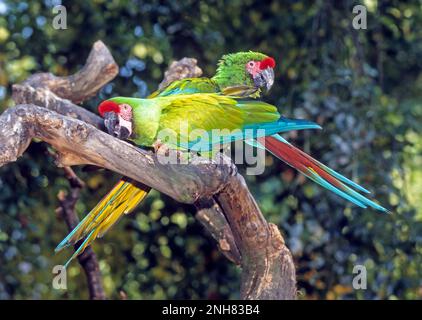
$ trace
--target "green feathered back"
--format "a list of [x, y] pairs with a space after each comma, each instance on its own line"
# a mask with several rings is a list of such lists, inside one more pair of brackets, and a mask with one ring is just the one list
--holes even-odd
[[255, 87], [253, 82], [245, 67], [246, 63], [251, 60], [260, 61], [268, 57], [261, 53], [249, 51], [250, 52], [241, 52], [224, 55], [219, 61], [215, 76], [211, 79], [206, 77], [196, 78], [188, 78], [174, 81], [164, 88], [153, 92], [148, 98], [162, 97], [181, 94], [208, 93], [216, 93], [220, 92], [226, 95], [241, 97], [248, 97], [255, 98], [260, 96], [260, 89]]
[[134, 135], [133, 139], [135, 143], [145, 146], [151, 146], [156, 140], [159, 134], [166, 130], [178, 147], [187, 147], [178, 142], [182, 140], [188, 143], [195, 141], [196, 137], [189, 137], [190, 133], [195, 130], [211, 133], [212, 130], [243, 130], [247, 128], [259, 128], [263, 124], [276, 122], [280, 117], [276, 107], [264, 102], [253, 100], [245, 101], [218, 94], [192, 94], [188, 95], [178, 95], [145, 99], [118, 97], [109, 100], [120, 104], [125, 103], [132, 106], [133, 112]]
[[181, 80], [177, 80], [172, 82], [166, 87], [162, 89], [158, 90], [151, 94], [148, 98], [161, 97], [180, 94], [208, 93], [216, 93], [220, 91], [218, 84], [214, 80], [204, 77], [200, 78], [186, 78]]

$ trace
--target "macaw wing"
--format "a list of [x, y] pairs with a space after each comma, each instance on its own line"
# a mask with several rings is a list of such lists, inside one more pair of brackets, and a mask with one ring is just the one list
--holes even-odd
[[[188, 78], [180, 80], [173, 81], [165, 87], [154, 92], [147, 97], [149, 98], [162, 97], [174, 95], [184, 94], [207, 93], [219, 93], [220, 89], [214, 80], [209, 78], [203, 77], [201, 78]], [[221, 94], [236, 97], [249, 97], [254, 98], [259, 97], [260, 93], [260, 89], [255, 87], [244, 85], [238, 85], [225, 88], [221, 90]]]
[[[172, 139], [170, 143], [179, 147], [195, 150], [211, 150], [213, 146], [275, 133], [285, 131], [320, 127], [314, 123], [302, 120], [293, 120], [280, 117], [276, 107], [261, 101], [253, 100], [239, 100], [232, 97], [216, 94], [194, 94], [190, 95], [162, 98], [167, 100], [162, 110], [160, 119], [159, 132]], [[168, 142], [167, 138], [157, 137], [162, 141]]]
[[240, 85], [238, 86], [233, 86], [222, 89], [222, 94], [225, 95], [235, 97], [241, 97], [258, 98], [260, 95], [261, 91], [259, 88], [251, 86], [244, 85]]
[[210, 78], [203, 77], [201, 78], [187, 78], [179, 80], [174, 81], [167, 85], [167, 86], [152, 93], [148, 98], [163, 97], [167, 96], [183, 94], [206, 93], [217, 93], [219, 90], [218, 85]]
[[277, 121], [280, 117], [276, 107], [261, 101], [244, 101], [218, 94], [194, 94], [175, 97], [169, 100], [163, 108], [160, 123], [160, 128], [170, 128], [175, 130], [179, 127], [179, 123], [186, 120], [189, 130], [197, 129], [204, 130], [208, 132], [214, 129], [228, 129], [230, 130], [241, 129], [246, 125]]

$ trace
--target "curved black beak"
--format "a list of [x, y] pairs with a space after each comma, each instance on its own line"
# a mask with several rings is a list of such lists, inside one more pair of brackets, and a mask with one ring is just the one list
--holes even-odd
[[124, 125], [126, 124], [121, 124], [122, 120], [120, 116], [114, 112], [106, 112], [108, 113], [104, 113], [104, 124], [109, 134], [116, 137], [120, 139], [127, 139], [130, 137], [131, 133], [129, 129]]
[[117, 137], [120, 139], [125, 140], [129, 138], [131, 134], [130, 130], [124, 126], [120, 126], [120, 129]]
[[110, 135], [117, 136], [119, 123], [118, 115], [114, 112], [105, 112], [103, 118], [104, 116], [104, 124], [107, 130]]
[[264, 69], [253, 78], [254, 83], [256, 87], [263, 88], [263, 87], [268, 91], [269, 91], [274, 83], [274, 72], [273, 68], [267, 67], [269, 68]]

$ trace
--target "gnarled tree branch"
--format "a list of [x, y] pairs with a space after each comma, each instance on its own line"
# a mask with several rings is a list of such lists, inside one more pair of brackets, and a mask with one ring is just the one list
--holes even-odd
[[50, 73], [38, 73], [29, 77], [23, 84], [35, 88], [42, 88], [47, 89], [62, 98], [70, 100], [77, 104], [93, 96], [106, 84], [118, 74], [118, 67], [108, 49], [102, 41], [95, 42], [84, 67], [79, 71], [73, 75], [65, 77], [58, 77]]
[[[101, 118], [90, 112], [71, 103], [68, 99], [80, 102], [95, 94], [97, 90], [116, 76], [118, 72], [118, 67], [108, 49], [102, 42], [98, 41], [94, 45], [83, 69], [74, 75], [67, 77], [59, 77], [46, 73], [35, 74], [26, 80], [24, 85], [13, 85], [13, 98], [16, 103], [34, 103], [38, 105], [44, 105], [55, 111], [67, 116], [74, 117], [103, 129], [103, 122]], [[67, 194], [60, 192], [58, 196], [60, 205], [58, 212], [66, 223], [70, 232], [78, 224], [79, 220], [75, 210], [76, 203], [79, 199], [80, 190], [84, 186], [70, 167], [64, 167], [65, 174], [69, 181], [71, 191]], [[93, 249], [89, 247], [77, 258], [84, 271], [87, 279], [90, 299], [105, 299], [105, 294], [102, 284], [98, 261]], [[65, 99], [59, 97], [54, 92], [60, 95]]]
[[[94, 117], [70, 103], [50, 95], [49, 100], [42, 93], [37, 100], [22, 99], [18, 105], [5, 111], [0, 117], [0, 166], [16, 160], [26, 149], [32, 138], [36, 137], [52, 145], [59, 154], [58, 164], [64, 166], [91, 164], [109, 169], [127, 176], [152, 187], [181, 202], [195, 204], [199, 210], [197, 216], [207, 227], [218, 241], [220, 249], [232, 260], [240, 264], [242, 271], [241, 297], [247, 299], [292, 299], [296, 298], [295, 273], [292, 258], [277, 227], [267, 223], [241, 176], [234, 169], [231, 160], [222, 155], [215, 161], [211, 162], [195, 156], [190, 164], [164, 164], [160, 155], [139, 148], [106, 134], [97, 128], [102, 126]], [[66, 79], [59, 79], [59, 85], [55, 84], [51, 77], [41, 78], [49, 89], [56, 93], [62, 98], [70, 98], [74, 101], [83, 101], [77, 98], [90, 96], [98, 87], [85, 82], [74, 75], [69, 81], [83, 81], [75, 92], [59, 89], [62, 83], [66, 83]], [[35, 93], [28, 89], [16, 88], [27, 93], [27, 97]], [[32, 87], [31, 80], [23, 84]], [[88, 70], [86, 66], [81, 72]]]
[[[40, 106], [44, 106], [60, 114], [81, 120], [103, 130], [104, 126], [102, 118], [94, 114], [89, 111], [74, 104], [69, 100], [60, 98], [48, 89], [41, 87], [34, 88], [29, 85], [30, 82], [26, 81], [25, 84], [17, 84], [13, 86], [13, 99], [18, 104], [35, 104]], [[197, 217], [203, 226], [207, 229], [220, 245], [221, 250], [224, 255], [231, 260], [239, 264], [239, 253], [233, 241], [233, 236], [224, 215], [220, 215], [222, 209], [218, 209], [218, 204], [215, 203], [212, 209], [206, 210], [201, 210]], [[179, 61], [174, 61], [166, 72], [163, 80], [160, 86], [175, 80], [190, 77], [198, 77], [202, 75], [202, 71], [196, 64], [196, 59], [188, 58], [184, 58]], [[98, 64], [96, 69], [89, 67], [85, 67], [96, 74], [90, 77], [95, 81], [104, 81], [108, 78], [109, 82], [114, 76], [114, 74], [101, 74], [102, 66]], [[83, 100], [84, 92], [73, 92], [68, 95], [77, 100]], [[62, 89], [50, 81], [48, 85], [58, 92], [66, 92], [66, 89]], [[77, 87], [74, 83], [66, 83], [66, 87]], [[100, 51], [96, 50], [98, 54], [102, 53], [107, 55], [104, 50]], [[110, 59], [101, 58], [100, 61], [109, 61]], [[35, 74], [32, 78], [37, 78]]]
[[102, 118], [86, 109], [76, 105], [69, 100], [59, 97], [48, 89], [42, 88], [38, 88], [36, 89], [28, 85], [15, 84], [17, 85], [13, 85], [13, 99], [16, 104], [34, 104], [39, 106], [43, 106], [51, 110], [63, 115], [75, 118], [95, 126], [100, 129], [105, 129]]
[[237, 265], [241, 265], [241, 256], [236, 244], [233, 233], [221, 208], [213, 197], [210, 199], [201, 199], [196, 203], [197, 211], [196, 217], [206, 228], [217, 242], [219, 249], [226, 257]]
[[165, 73], [164, 79], [162, 81], [159, 86], [159, 90], [165, 87], [173, 81], [182, 79], [187, 78], [194, 78], [202, 76], [202, 71], [197, 65], [197, 60], [193, 58], [186, 58], [186, 57], [178, 61], [173, 61], [168, 69]]

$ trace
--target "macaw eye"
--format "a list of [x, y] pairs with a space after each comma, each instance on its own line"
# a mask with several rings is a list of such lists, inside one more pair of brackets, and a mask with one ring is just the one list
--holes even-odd
[[254, 61], [250, 61], [249, 63], [248, 61], [248, 65], [251, 67], [253, 67], [255, 65]]

